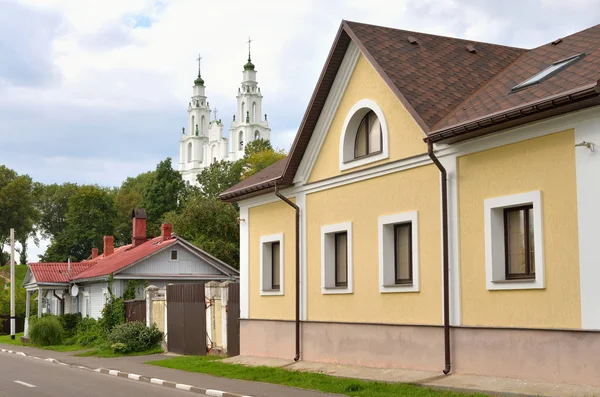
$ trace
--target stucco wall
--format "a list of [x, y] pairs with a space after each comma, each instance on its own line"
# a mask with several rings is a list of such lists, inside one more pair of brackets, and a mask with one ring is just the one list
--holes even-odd
[[[463, 324], [475, 326], [531, 327], [581, 328], [581, 321], [576, 182], [574, 136], [573, 129], [522, 142], [463, 156], [458, 159], [458, 178], [461, 284]], [[487, 291], [486, 286], [484, 234], [484, 199], [526, 192], [535, 190], [542, 190], [543, 243], [544, 247], [546, 288], [538, 290]]]
[[[294, 293], [295, 287], [295, 213], [294, 209], [282, 201], [251, 208], [248, 215], [249, 233], [249, 314], [251, 318], [278, 319], [293, 319], [295, 314], [295, 297]], [[260, 252], [261, 248], [260, 237], [279, 233], [283, 234], [284, 241], [283, 245], [284, 255], [284, 295], [279, 296], [261, 296], [260, 285], [261, 272], [260, 259]]]
[[[308, 320], [318, 321], [371, 322], [413, 324], [440, 324], [442, 320], [442, 303], [440, 233], [439, 173], [433, 164], [310, 194], [306, 198], [307, 281], [308, 291], [307, 304]], [[418, 211], [420, 292], [380, 293], [379, 289], [378, 260], [379, 256], [378, 233], [378, 217], [408, 211]], [[333, 295], [323, 295], [321, 288], [321, 226], [352, 221], [354, 289], [353, 294]], [[272, 215], [274, 220], [279, 217]]]
[[427, 152], [427, 145], [423, 142], [424, 134], [420, 128], [365, 57], [360, 55], [355, 68], [347, 86], [320, 151], [309, 178], [309, 183], [342, 174], [339, 167], [339, 146], [343, 125], [346, 117], [351, 108], [361, 99], [370, 99], [376, 102], [383, 112], [388, 125], [389, 137], [389, 158], [375, 163], [351, 169], [353, 171]]

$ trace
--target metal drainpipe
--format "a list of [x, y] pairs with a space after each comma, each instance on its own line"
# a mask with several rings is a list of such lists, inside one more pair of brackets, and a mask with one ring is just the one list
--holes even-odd
[[295, 307], [296, 311], [295, 328], [295, 334], [296, 354], [293, 361], [298, 361], [300, 358], [300, 258], [299, 254], [300, 250], [300, 208], [295, 204], [279, 192], [278, 186], [276, 182], [275, 187], [275, 195], [295, 209], [295, 257], [296, 265], [295, 263], [296, 271], [296, 300]]
[[443, 292], [444, 326], [445, 367], [442, 373], [447, 374], [451, 371], [450, 342], [449, 311], [449, 265], [448, 242], [448, 204], [447, 181], [447, 174], [446, 170], [434, 153], [433, 146], [433, 142], [428, 141], [428, 155], [439, 170], [441, 175], [442, 223], [443, 253]]

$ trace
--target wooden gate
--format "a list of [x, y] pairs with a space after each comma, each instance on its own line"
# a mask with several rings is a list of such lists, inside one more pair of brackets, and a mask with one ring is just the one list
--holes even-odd
[[175, 353], [189, 355], [204, 355], [207, 353], [206, 336], [206, 318], [205, 295], [205, 286], [203, 282], [199, 284], [179, 284], [167, 286], [167, 334], [168, 351]]
[[141, 322], [146, 323], [146, 300], [128, 300], [124, 302], [125, 306], [125, 310], [126, 322], [140, 321]]
[[227, 321], [227, 353], [229, 357], [240, 355], [240, 320], [239, 322], [240, 314], [240, 283], [233, 283], [228, 285]]

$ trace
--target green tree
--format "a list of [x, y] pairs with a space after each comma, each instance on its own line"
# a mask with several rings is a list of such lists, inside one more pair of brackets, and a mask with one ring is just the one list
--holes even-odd
[[[10, 231], [11, 227], [15, 229], [15, 239], [19, 241], [24, 241], [34, 233], [34, 226], [38, 218], [38, 213], [34, 207], [33, 198], [33, 184], [31, 178], [26, 175], [19, 175], [14, 171], [2, 165], [0, 168], [0, 251], [9, 241]], [[0, 256], [4, 257], [4, 253]], [[2, 262], [6, 263], [3, 259]]]
[[121, 185], [114, 197], [114, 202], [116, 215], [115, 234], [115, 245], [124, 245], [131, 242], [132, 228], [131, 214], [133, 209], [140, 208], [146, 191], [151, 181], [155, 176], [156, 171], [150, 171], [134, 177], [128, 177]]
[[43, 262], [64, 262], [69, 257], [77, 261], [83, 260], [89, 256], [93, 247], [103, 248], [103, 236], [114, 234], [115, 213], [113, 201], [109, 190], [94, 185], [87, 185], [79, 188], [77, 192], [69, 199], [68, 208], [65, 219], [66, 223], [64, 230], [54, 237], [48, 248], [42, 257]]
[[213, 163], [202, 171], [197, 177], [200, 186], [199, 188], [199, 192], [203, 197], [213, 199], [218, 199], [220, 194], [221, 193], [230, 187], [240, 182], [244, 164], [243, 160], [233, 162], [223, 161]]
[[269, 140], [263, 139], [262, 138], [249, 142], [244, 149], [244, 157], [249, 157], [250, 155], [264, 151], [272, 151], [274, 150]]
[[244, 169], [242, 175], [242, 179], [246, 179], [252, 175], [253, 175], [265, 168], [286, 157], [285, 152], [278, 150], [276, 151], [272, 149], [270, 150], [265, 150], [258, 152], [252, 153], [244, 158]]
[[239, 268], [239, 233], [238, 214], [237, 210], [232, 204], [213, 199], [206, 198], [198, 194], [191, 197], [185, 202], [178, 213], [172, 212], [166, 215], [166, 221], [172, 224], [174, 232], [212, 255], [234, 267]]
[[179, 172], [173, 169], [171, 163], [171, 158], [168, 158], [158, 164], [154, 175], [149, 181], [147, 189], [145, 189], [141, 206], [146, 209], [148, 218], [147, 223], [149, 236], [155, 236], [160, 234], [160, 226], [166, 213], [177, 210], [182, 200], [186, 194], [186, 187]]
[[33, 188], [33, 193], [34, 205], [40, 215], [37, 225], [39, 231], [44, 238], [51, 238], [59, 234], [66, 228], [66, 216], [68, 209], [69, 199], [78, 191], [79, 186], [73, 183], [55, 184], [45, 185], [36, 181]]
[[28, 262], [27, 257], [27, 244], [26, 239], [25, 241], [21, 243], [21, 249], [19, 253], [19, 262], [17, 262], [21, 265], [27, 265]]

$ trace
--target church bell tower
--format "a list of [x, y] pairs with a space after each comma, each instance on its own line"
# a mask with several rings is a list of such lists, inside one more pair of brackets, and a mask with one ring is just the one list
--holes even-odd
[[230, 141], [231, 145], [230, 150], [235, 160], [242, 158], [244, 154], [245, 145], [250, 142], [257, 139], [263, 139], [270, 140], [270, 129], [268, 126], [267, 115], [262, 115], [262, 95], [256, 79], [257, 72], [254, 65], [251, 60], [250, 38], [248, 41], [248, 60], [243, 69], [243, 79], [241, 85], [238, 89], [237, 100], [237, 111], [234, 116], [230, 131]]

